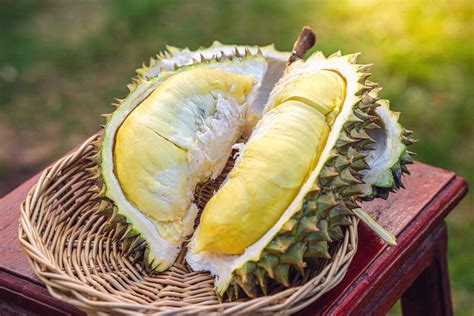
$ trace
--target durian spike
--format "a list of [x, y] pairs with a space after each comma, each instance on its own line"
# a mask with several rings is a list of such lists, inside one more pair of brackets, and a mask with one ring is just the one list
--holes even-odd
[[302, 59], [307, 51], [316, 44], [316, 35], [309, 26], [304, 26], [292, 48], [292, 53], [289, 59], [288, 64], [290, 64], [299, 59]]
[[367, 213], [361, 209], [357, 208], [352, 210], [357, 217], [361, 220], [378, 236], [384, 241], [390, 245], [397, 245], [395, 236], [391, 233], [386, 230], [380, 225]]

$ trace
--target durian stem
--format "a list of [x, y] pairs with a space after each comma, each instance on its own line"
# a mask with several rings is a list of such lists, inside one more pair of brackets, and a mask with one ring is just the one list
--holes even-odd
[[386, 230], [381, 226], [367, 213], [358, 207], [357, 209], [353, 209], [353, 211], [357, 217], [361, 220], [377, 235], [385, 242], [392, 246], [397, 244], [395, 236], [391, 233]]
[[302, 59], [307, 51], [316, 44], [316, 35], [309, 26], [304, 26], [297, 39], [293, 46], [292, 53], [289, 59], [289, 64], [290, 64], [298, 59]]

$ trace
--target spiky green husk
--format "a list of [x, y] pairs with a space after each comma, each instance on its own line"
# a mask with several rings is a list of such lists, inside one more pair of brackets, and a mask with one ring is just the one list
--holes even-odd
[[[368, 135], [381, 128], [375, 109], [381, 105], [377, 94], [380, 90], [377, 85], [367, 80], [369, 76], [368, 67], [359, 66], [358, 72], [362, 72], [366, 75], [360, 76], [363, 87], [358, 93], [361, 101], [354, 105], [351, 117], [346, 121], [334, 147], [319, 174], [314, 190], [306, 194], [302, 207], [282, 228], [266, 247], [257, 261], [249, 261], [234, 271], [232, 280], [225, 292], [229, 300], [239, 298], [239, 293], [244, 292], [249, 298], [266, 294], [276, 283], [288, 288], [297, 275], [304, 275], [304, 268], [317, 266], [319, 261], [331, 258], [330, 249], [331, 244], [343, 238], [345, 227], [352, 224], [348, 217], [355, 215], [361, 217], [365, 223], [371, 220], [370, 216], [361, 210], [358, 203], [361, 199], [383, 197], [391, 191], [402, 186], [401, 177], [403, 173], [408, 173], [407, 164], [412, 162], [411, 153], [405, 150], [397, 163], [390, 168], [396, 188], [383, 188], [373, 184], [365, 184], [363, 171], [370, 168], [367, 158], [367, 153], [375, 148], [375, 140]], [[372, 220], [370, 227], [389, 243], [394, 244], [396, 239]], [[408, 138], [409, 132], [404, 130], [401, 140], [406, 146], [414, 142]], [[367, 185], [372, 189], [372, 195], [367, 196]]]

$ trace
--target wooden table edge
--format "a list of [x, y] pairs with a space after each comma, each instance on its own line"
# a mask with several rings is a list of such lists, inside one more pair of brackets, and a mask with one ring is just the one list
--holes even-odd
[[[419, 230], [415, 235], [416, 237], [409, 244], [410, 239], [402, 237], [413, 234], [418, 217], [423, 216], [428, 216], [426, 208], [434, 208], [434, 203], [440, 203], [439, 199], [434, 198], [424, 207], [424, 211], [417, 215], [411, 223], [403, 229], [399, 236], [399, 240], [408, 241], [405, 243], [399, 243], [396, 247], [400, 247], [401, 252], [396, 251], [394, 247], [387, 248], [376, 257], [372, 261], [367, 270], [355, 280], [349, 288], [345, 291], [323, 311], [319, 310], [318, 313], [321, 312], [325, 315], [345, 313], [352, 311], [356, 311], [367, 302], [361, 300], [366, 295], [361, 295], [363, 291], [367, 291], [367, 287], [362, 284], [372, 281], [373, 286], [368, 289], [375, 292], [377, 286], [375, 281], [383, 278], [383, 273], [373, 273], [377, 271], [376, 266], [378, 261], [385, 257], [393, 260], [384, 259], [393, 265], [398, 264], [401, 257], [423, 242], [423, 241], [437, 226], [437, 219], [444, 218], [462, 199], [467, 193], [469, 189], [467, 182], [461, 177], [455, 175], [439, 192], [452, 190], [456, 193], [446, 202], [435, 215], [431, 217], [424, 229]], [[346, 305], [341, 302], [350, 302], [351, 310], [341, 309]], [[387, 273], [388, 269], [384, 271], [381, 272]], [[317, 305], [318, 301], [313, 304]]]

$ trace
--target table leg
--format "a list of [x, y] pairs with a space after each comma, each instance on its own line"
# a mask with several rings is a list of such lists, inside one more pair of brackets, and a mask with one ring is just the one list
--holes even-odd
[[403, 315], [452, 315], [452, 307], [450, 291], [449, 278], [447, 266], [447, 233], [446, 224], [443, 222], [443, 229], [438, 239], [433, 246], [433, 255], [431, 264], [423, 271], [402, 296], [401, 300]]

